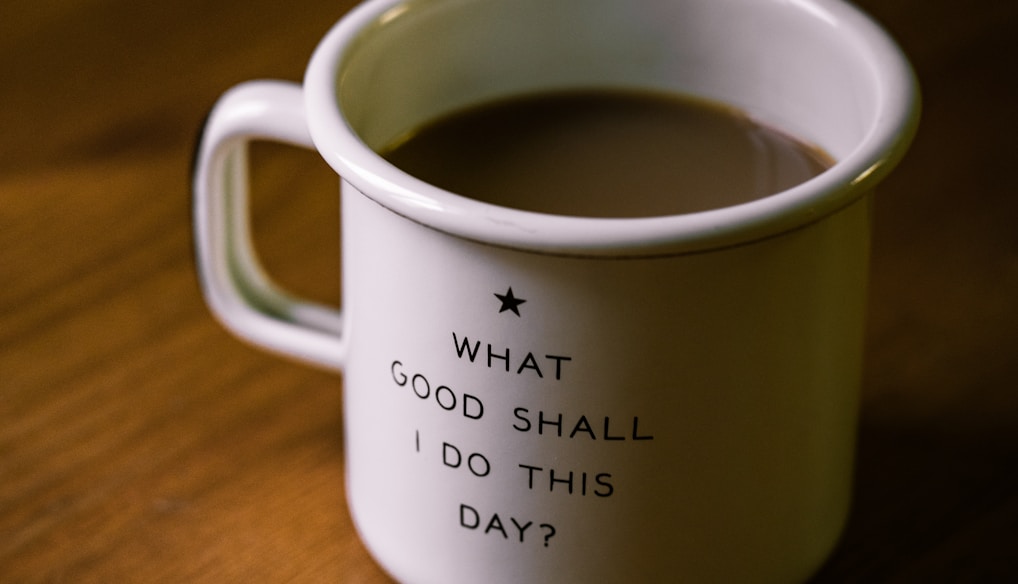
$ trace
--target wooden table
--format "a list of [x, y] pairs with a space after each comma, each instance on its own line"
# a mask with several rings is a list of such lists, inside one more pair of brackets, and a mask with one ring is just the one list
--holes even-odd
[[[386, 582], [353, 531], [344, 503], [340, 378], [263, 354], [236, 341], [214, 321], [200, 299], [193, 268], [189, 211], [189, 165], [196, 131], [215, 97], [234, 83], [259, 76], [297, 80], [317, 40], [352, 4], [350, 0], [299, 3], [180, 0], [174, 2], [13, 0], [0, 8], [0, 582]], [[926, 93], [924, 120], [913, 151], [878, 197], [869, 335], [855, 508], [843, 543], [816, 582], [1018, 582], [1018, 174], [1015, 156], [1018, 2], [866, 1], [913, 57]], [[338, 302], [336, 177], [311, 154], [279, 147], [258, 147], [256, 157], [255, 227], [264, 261], [284, 284], [316, 300]]]

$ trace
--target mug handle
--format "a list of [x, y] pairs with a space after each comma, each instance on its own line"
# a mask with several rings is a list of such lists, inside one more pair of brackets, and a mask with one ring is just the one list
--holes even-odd
[[307, 125], [302, 88], [296, 84], [274, 81], [253, 81], [233, 87], [220, 98], [208, 116], [196, 154], [193, 178], [193, 212], [198, 274], [206, 303], [224, 326], [240, 338], [273, 352], [332, 370], [340, 371], [345, 363], [346, 346], [340, 310], [318, 304], [290, 295], [273, 282], [263, 269], [253, 247], [250, 232], [248, 201], [248, 143], [257, 138], [314, 149]]

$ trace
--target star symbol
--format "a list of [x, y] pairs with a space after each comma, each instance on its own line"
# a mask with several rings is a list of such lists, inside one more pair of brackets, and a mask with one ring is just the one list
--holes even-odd
[[519, 309], [519, 305], [523, 304], [527, 300], [515, 297], [511, 285], [505, 294], [494, 294], [501, 302], [499, 313], [509, 310], [516, 314], [517, 317], [521, 316]]

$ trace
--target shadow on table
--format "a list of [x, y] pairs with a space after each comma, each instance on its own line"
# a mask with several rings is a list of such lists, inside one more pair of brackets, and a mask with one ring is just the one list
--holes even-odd
[[1018, 582], [1018, 424], [947, 430], [936, 424], [906, 424], [875, 420], [864, 415], [860, 430], [854, 506], [843, 540], [831, 559], [814, 579], [813, 584], [833, 582], [923, 582]]

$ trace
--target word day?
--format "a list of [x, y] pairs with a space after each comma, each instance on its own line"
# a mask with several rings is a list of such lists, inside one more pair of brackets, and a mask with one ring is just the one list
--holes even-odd
[[556, 530], [553, 525], [546, 523], [535, 525], [533, 521], [526, 521], [508, 516], [508, 524], [496, 513], [492, 513], [489, 518], [488, 513], [483, 513], [473, 506], [465, 504], [460, 504], [459, 513], [460, 526], [469, 530], [475, 530], [486, 535], [496, 535], [510, 541], [515, 540], [521, 543], [539, 538], [544, 547], [548, 547], [550, 539], [555, 535]]

